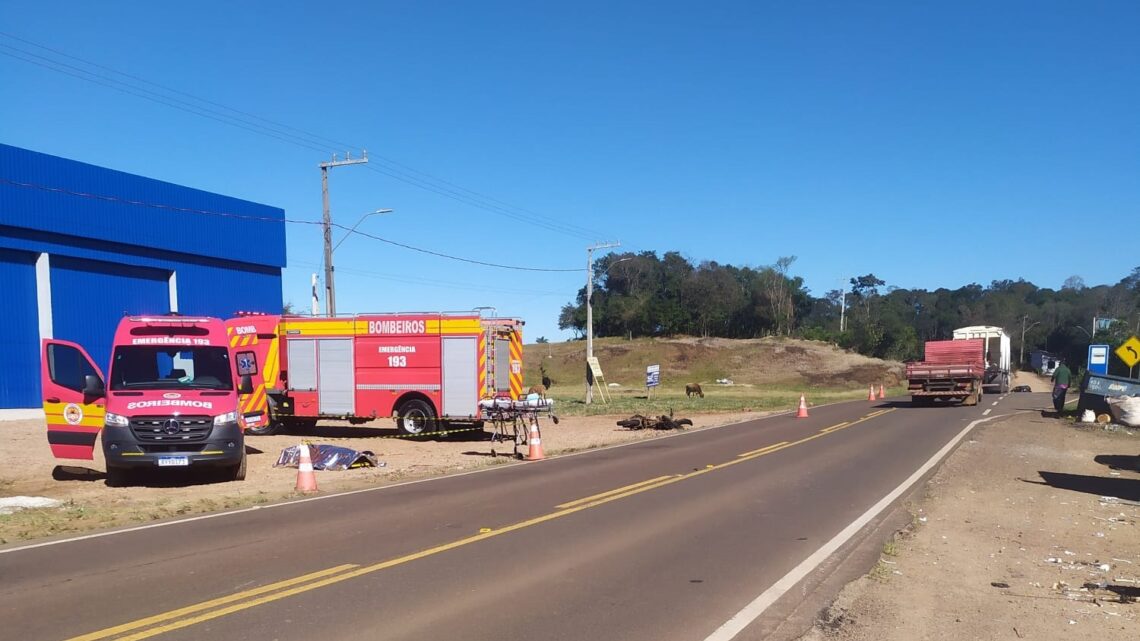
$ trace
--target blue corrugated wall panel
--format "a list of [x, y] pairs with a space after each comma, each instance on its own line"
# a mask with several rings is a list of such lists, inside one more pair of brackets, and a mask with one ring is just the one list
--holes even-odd
[[79, 343], [85, 348], [106, 376], [115, 329], [120, 319], [125, 315], [163, 314], [169, 311], [168, 272], [158, 270], [58, 256], [51, 256], [51, 289], [54, 337]]
[[0, 224], [198, 255], [277, 267], [285, 267], [285, 233], [282, 209], [0, 144]]
[[197, 266], [177, 270], [177, 287], [180, 313], [187, 315], [205, 315], [223, 318], [231, 317], [238, 311], [259, 311], [267, 313], [280, 313], [282, 306], [282, 291], [280, 275], [268, 275], [252, 271]]
[[35, 260], [37, 254], [11, 251], [0, 248], [0, 288], [5, 306], [3, 314], [3, 329], [0, 333], [0, 408], [33, 408], [41, 405], [39, 372], [39, 336], [36, 291]]

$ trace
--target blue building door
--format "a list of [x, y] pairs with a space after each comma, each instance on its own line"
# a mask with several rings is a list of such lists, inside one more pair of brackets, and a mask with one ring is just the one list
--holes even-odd
[[169, 273], [163, 270], [143, 268], [53, 255], [51, 259], [51, 284], [54, 338], [73, 341], [82, 345], [105, 372], [109, 362], [114, 332], [121, 318], [127, 315], [165, 314], [169, 312]]
[[35, 253], [0, 249], [0, 291], [6, 304], [4, 314], [4, 331], [0, 332], [0, 408], [34, 408], [42, 406], [40, 395], [39, 334], [36, 290]]

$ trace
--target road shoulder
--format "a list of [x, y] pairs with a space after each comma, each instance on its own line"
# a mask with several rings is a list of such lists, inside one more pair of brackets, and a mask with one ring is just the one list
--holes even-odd
[[1140, 506], [1101, 499], [1106, 495], [1140, 501], [1140, 436], [1076, 426], [1069, 422], [1029, 412], [979, 426], [926, 484], [923, 497], [912, 506], [912, 524], [881, 547], [880, 559], [869, 574], [847, 585], [802, 640], [902, 640], [960, 638], [1126, 638], [1121, 631], [1136, 628], [1140, 607], [1135, 600], [1140, 590]]

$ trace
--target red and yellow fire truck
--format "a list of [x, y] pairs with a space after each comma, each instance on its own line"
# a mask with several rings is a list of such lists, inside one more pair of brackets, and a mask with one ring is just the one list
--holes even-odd
[[334, 318], [244, 314], [225, 322], [238, 375], [251, 375], [254, 392], [240, 397], [239, 408], [243, 427], [251, 434], [266, 435], [288, 428], [309, 429], [320, 419], [342, 419], [354, 424], [395, 416], [399, 429], [408, 435], [436, 431], [439, 421], [478, 423], [482, 419], [479, 402], [482, 398], [519, 397], [522, 392], [522, 320], [507, 318], [490, 318], [469, 312], [367, 314]]

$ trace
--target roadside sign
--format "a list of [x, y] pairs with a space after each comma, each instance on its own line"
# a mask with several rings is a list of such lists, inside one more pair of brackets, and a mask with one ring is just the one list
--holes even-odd
[[593, 378], [597, 379], [604, 378], [598, 357], [589, 357], [587, 360]]
[[1088, 371], [1095, 374], [1103, 375], [1107, 375], [1108, 369], [1109, 345], [1090, 345], [1088, 353], [1087, 366]]
[[1132, 336], [1122, 345], [1115, 350], [1115, 354], [1130, 368], [1135, 367], [1137, 363], [1140, 363], [1140, 340], [1136, 336]]
[[647, 366], [646, 373], [646, 387], [650, 388], [658, 386], [660, 383], [660, 366], [656, 364]]

